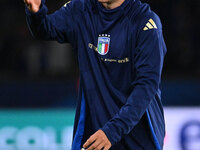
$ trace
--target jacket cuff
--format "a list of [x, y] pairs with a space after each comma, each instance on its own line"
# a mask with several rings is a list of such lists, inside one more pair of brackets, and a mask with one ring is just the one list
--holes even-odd
[[112, 146], [118, 142], [117, 138], [113, 131], [111, 131], [111, 129], [106, 125], [102, 128], [101, 129], [106, 135], [110, 142]]

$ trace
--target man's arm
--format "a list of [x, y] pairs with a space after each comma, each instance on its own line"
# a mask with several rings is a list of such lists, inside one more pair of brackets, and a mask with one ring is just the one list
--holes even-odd
[[37, 39], [48, 40], [55, 40], [61, 43], [67, 42], [71, 42], [74, 46], [76, 39], [76, 35], [75, 30], [76, 26], [73, 15], [72, 14], [72, 6], [69, 2], [69, 4], [64, 6], [59, 10], [53, 13], [54, 14], [47, 15], [48, 10], [45, 4], [45, 0], [24, 0], [26, 5], [25, 12], [26, 10], [27, 22], [30, 30], [33, 36], [37, 38]]
[[128, 98], [126, 103], [114, 117], [108, 122], [106, 124], [102, 129], [105, 133], [112, 144], [116, 143], [125, 135], [129, 134], [132, 129], [136, 126], [144, 114], [148, 107], [151, 101], [155, 96], [158, 91], [161, 78], [161, 74], [163, 65], [164, 58], [166, 51], [166, 47], [163, 39], [162, 30], [161, 24], [159, 18], [155, 17], [153, 19], [156, 23], [155, 28], [146, 30], [145, 25], [151, 17], [150, 17], [144, 21], [144, 26], [140, 30], [139, 35], [137, 41], [137, 45], [136, 50], [134, 56], [134, 72], [136, 72], [136, 80], [131, 83], [133, 88], [132, 92]]

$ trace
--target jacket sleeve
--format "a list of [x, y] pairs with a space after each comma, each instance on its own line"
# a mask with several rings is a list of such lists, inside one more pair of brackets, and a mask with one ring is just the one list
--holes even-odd
[[102, 129], [105, 133], [110, 141], [112, 145], [120, 141], [122, 137], [130, 133], [133, 128], [137, 125], [144, 114], [148, 106], [158, 90], [161, 78], [161, 73], [163, 64], [164, 56], [166, 52], [166, 47], [163, 39], [162, 30], [161, 24], [159, 18], [152, 19], [156, 22], [155, 28], [153, 29], [145, 28], [145, 24], [147, 23], [150, 18], [149, 17], [143, 20], [143, 24], [139, 30], [137, 40], [137, 45], [134, 53], [133, 60], [134, 68], [133, 68], [136, 73], [136, 80], [132, 81], [132, 85], [133, 89], [126, 102], [124, 106], [122, 106], [119, 112], [109, 121], [104, 125]]
[[75, 31], [76, 25], [72, 11], [72, 4], [70, 3], [66, 4], [61, 8], [52, 14], [48, 15], [47, 14], [48, 10], [45, 4], [45, 0], [42, 0], [41, 6], [39, 11], [37, 13], [33, 13], [29, 11], [27, 7], [25, 9], [27, 21], [29, 28], [33, 36], [38, 39], [47, 40], [55, 40], [61, 43], [67, 42], [71, 42], [73, 44], [76, 40], [76, 35]]

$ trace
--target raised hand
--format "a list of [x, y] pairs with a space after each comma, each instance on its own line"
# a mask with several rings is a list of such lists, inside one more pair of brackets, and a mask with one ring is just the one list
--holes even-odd
[[41, 0], [24, 0], [24, 2], [27, 6], [30, 11], [35, 13], [39, 11], [41, 3]]

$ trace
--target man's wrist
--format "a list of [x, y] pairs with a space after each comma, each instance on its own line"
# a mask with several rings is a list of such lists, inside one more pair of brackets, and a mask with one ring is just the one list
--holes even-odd
[[37, 13], [40, 9], [41, 4], [38, 6], [32, 6], [31, 10], [30, 8], [29, 10], [33, 13]]
[[[111, 144], [112, 145], [116, 144], [115, 143], [113, 139], [112, 140], [112, 136], [108, 127], [106, 126], [105, 126], [99, 130], [102, 130], [107, 137]], [[113, 138], [114, 138], [114, 137], [113, 136]]]

